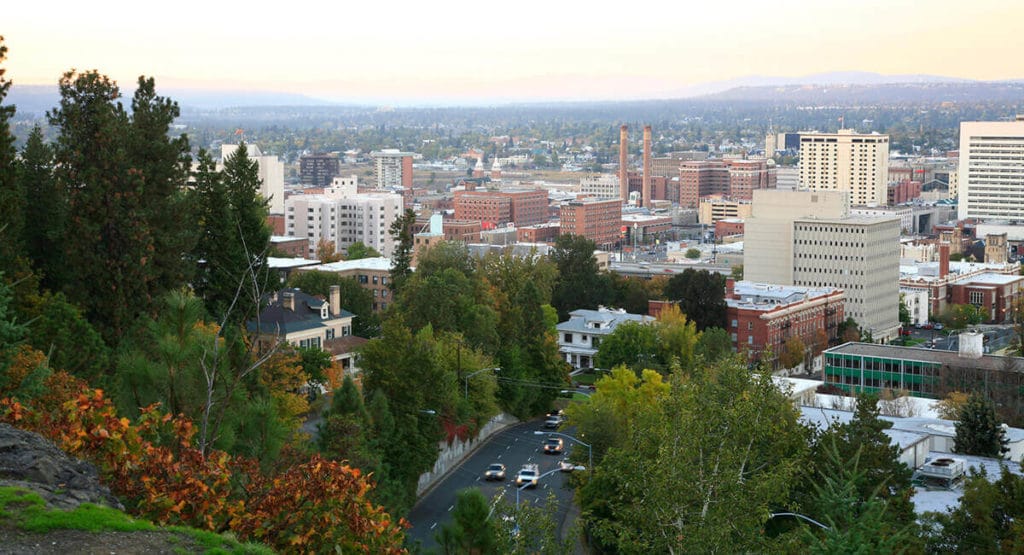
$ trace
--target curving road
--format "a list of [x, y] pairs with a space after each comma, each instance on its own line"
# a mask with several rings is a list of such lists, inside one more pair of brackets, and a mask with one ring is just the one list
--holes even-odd
[[[504, 491], [503, 501], [515, 503], [516, 493], [514, 477], [524, 463], [537, 463], [541, 473], [554, 469], [562, 458], [573, 448], [570, 440], [565, 441], [566, 452], [561, 455], [548, 455], [543, 453], [542, 443], [546, 436], [534, 435], [535, 430], [543, 430], [543, 420], [536, 420], [513, 426], [494, 435], [477, 449], [419, 500], [407, 517], [412, 526], [407, 532], [407, 544], [412, 546], [419, 542], [424, 550], [436, 549], [438, 545], [434, 537], [444, 524], [450, 521], [458, 490], [478, 486], [488, 499], [493, 499], [499, 492]], [[556, 516], [559, 530], [572, 503], [572, 493], [567, 484], [567, 473], [555, 472], [541, 480], [536, 488], [525, 489], [520, 492], [520, 503], [544, 503], [549, 491], [555, 491], [559, 506]], [[506, 480], [502, 482], [483, 480], [483, 473], [488, 465], [497, 462], [506, 465]]]

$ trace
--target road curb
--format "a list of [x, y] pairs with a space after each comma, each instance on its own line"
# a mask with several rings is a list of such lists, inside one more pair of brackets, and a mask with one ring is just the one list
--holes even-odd
[[484, 440], [475, 443], [472, 448], [463, 453], [458, 462], [451, 465], [449, 469], [436, 477], [432, 484], [423, 490], [417, 497], [416, 502], [410, 509], [410, 511], [417, 506], [422, 499], [428, 495], [453, 472], [462, 466], [465, 460], [471, 457], [480, 448], [491, 441], [498, 435], [508, 429], [517, 426], [529, 423], [529, 421], [522, 421], [515, 418], [515, 421], [504, 424], [493, 432]]

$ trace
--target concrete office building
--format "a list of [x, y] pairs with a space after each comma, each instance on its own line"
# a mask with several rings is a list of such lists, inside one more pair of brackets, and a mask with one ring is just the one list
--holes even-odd
[[[264, 155], [256, 144], [247, 144], [247, 150], [249, 158], [257, 162], [259, 175], [261, 181], [260, 194], [263, 198], [269, 200], [268, 209], [270, 214], [282, 214], [284, 210], [284, 165], [276, 155]], [[237, 150], [238, 144], [222, 144], [221, 149], [221, 161], [217, 166], [217, 170], [223, 170], [223, 162]]]
[[958, 219], [1002, 220], [1014, 223], [1024, 222], [1024, 116], [1018, 116], [1015, 122], [962, 122], [960, 130], [960, 152], [958, 176]]
[[606, 199], [620, 199], [620, 177], [610, 174], [595, 174], [580, 179], [580, 194]]
[[831, 287], [844, 290], [846, 297], [846, 316], [852, 317], [877, 340], [894, 337], [899, 326], [898, 317], [899, 243], [900, 219], [892, 217], [854, 217], [850, 216], [849, 195], [846, 191], [755, 191], [752, 214], [745, 222], [745, 278], [751, 281], [811, 287]]
[[841, 129], [836, 133], [801, 133], [800, 138], [801, 142], [799, 168], [800, 187], [816, 191], [842, 190], [850, 192], [850, 202], [855, 205], [885, 205], [887, 201], [887, 190], [889, 166], [889, 136], [877, 134], [858, 134], [850, 129]]
[[394, 241], [389, 232], [391, 224], [402, 214], [403, 200], [401, 195], [383, 192], [367, 193], [357, 193], [356, 185], [347, 180], [343, 185], [340, 179], [335, 181], [340, 185], [329, 187], [322, 195], [297, 195], [289, 197], [286, 203], [286, 235], [298, 237], [306, 237], [309, 242], [309, 254], [313, 256], [320, 241], [334, 242], [336, 252], [342, 252], [355, 242], [361, 242], [375, 249], [387, 258], [394, 254]]

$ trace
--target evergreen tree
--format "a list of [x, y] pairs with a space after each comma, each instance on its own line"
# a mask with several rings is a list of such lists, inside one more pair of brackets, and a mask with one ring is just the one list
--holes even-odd
[[972, 393], [960, 411], [958, 420], [955, 424], [954, 452], [963, 454], [987, 457], [1001, 457], [1008, 451], [1007, 444], [1008, 440], [1002, 427], [997, 420], [993, 403], [981, 393]]
[[496, 552], [498, 541], [494, 522], [490, 518], [490, 505], [488, 500], [478, 488], [468, 488], [458, 492], [452, 515], [452, 522], [444, 525], [436, 537], [445, 553], [483, 554]]
[[200, 217], [201, 234], [197, 246], [197, 259], [203, 260], [203, 267], [196, 278], [196, 290], [203, 298], [208, 311], [219, 321], [241, 323], [256, 317], [262, 305], [263, 297], [272, 287], [273, 281], [267, 262], [271, 233], [267, 221], [267, 202], [259, 194], [260, 181], [257, 162], [249, 158], [247, 145], [243, 142], [224, 162], [224, 171], [217, 173], [213, 168], [213, 162], [205, 152], [200, 152], [199, 167], [195, 175], [198, 201], [201, 208]]
[[389, 231], [395, 242], [395, 251], [392, 257], [392, 267], [390, 271], [390, 287], [392, 291], [398, 293], [405, 281], [412, 274], [413, 236], [412, 230], [415, 223], [415, 214], [412, 210], [407, 208], [403, 214], [391, 224]]
[[[25, 199], [21, 188], [17, 186], [15, 161], [16, 157], [15, 139], [10, 129], [10, 121], [15, 113], [15, 107], [4, 103], [11, 84], [5, 77], [6, 68], [0, 66], [0, 271], [6, 270], [9, 272], [14, 269], [10, 265], [16, 257], [22, 254], [21, 236], [25, 219], [23, 214]], [[0, 64], [5, 61], [7, 49], [3, 42], [3, 36], [0, 36]]]
[[[901, 461], [899, 448], [884, 431], [893, 425], [889, 422], [880, 418], [877, 396], [868, 394], [858, 398], [854, 415], [850, 422], [833, 426], [818, 437], [812, 449], [812, 459], [821, 462], [815, 467], [813, 484], [843, 474], [846, 463], [857, 458], [861, 472], [849, 476], [861, 503], [875, 497], [885, 504], [889, 520], [898, 526], [913, 522], [916, 516], [910, 499], [913, 494], [911, 482], [913, 471]], [[812, 503], [804, 508], [812, 513], [825, 513], [830, 507], [816, 505]], [[829, 455], [833, 450], [838, 454], [838, 460]]]
[[36, 126], [29, 136], [20, 160], [18, 180], [26, 198], [25, 219], [33, 224], [24, 227], [22, 235], [25, 248], [34, 269], [41, 273], [41, 285], [47, 289], [56, 290], [65, 282], [65, 263], [61, 246], [66, 218], [65, 195], [54, 179], [53, 148], [44, 142], [41, 128]]
[[154, 78], [140, 77], [132, 102], [131, 125], [128, 130], [129, 136], [128, 146], [133, 169], [141, 173], [144, 180], [141, 197], [145, 211], [142, 217], [148, 222], [153, 238], [152, 258], [155, 272], [152, 295], [159, 296], [188, 282], [194, 270], [194, 263], [187, 258], [196, 240], [193, 206], [184, 186], [188, 177], [191, 160], [189, 143], [184, 134], [172, 139], [169, 132], [174, 121], [181, 113], [177, 102], [156, 94]]
[[120, 90], [114, 82], [95, 71], [78, 74], [69, 71], [60, 80], [60, 106], [48, 113], [49, 123], [60, 132], [55, 147], [56, 177], [68, 196], [70, 218], [64, 239], [68, 281], [64, 287], [72, 301], [84, 307], [88, 318], [97, 324], [108, 343], [116, 343], [139, 314], [146, 312], [151, 302], [148, 293], [153, 276], [148, 265], [153, 248], [152, 236], [144, 219], [139, 217], [144, 211], [142, 196], [143, 180], [141, 175], [130, 170], [132, 165], [128, 155], [128, 116], [120, 103], [113, 102], [120, 97]]

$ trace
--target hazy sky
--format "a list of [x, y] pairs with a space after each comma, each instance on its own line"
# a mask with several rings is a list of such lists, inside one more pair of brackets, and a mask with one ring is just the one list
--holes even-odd
[[158, 86], [293, 91], [323, 98], [397, 101], [644, 98], [669, 96], [689, 85], [752, 75], [793, 76], [835, 71], [868, 71], [889, 74], [920, 73], [989, 80], [1024, 78], [1023, 0], [800, 0], [750, 1], [624, 0], [616, 10], [608, 0], [428, 1], [236, 2], [179, 0], [163, 3], [133, 1], [69, 2], [19, 0], [4, 6], [0, 29], [8, 48], [8, 76], [18, 84], [53, 84], [67, 69], [97, 69], [127, 86], [140, 74], [156, 76]]

